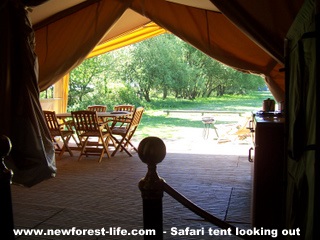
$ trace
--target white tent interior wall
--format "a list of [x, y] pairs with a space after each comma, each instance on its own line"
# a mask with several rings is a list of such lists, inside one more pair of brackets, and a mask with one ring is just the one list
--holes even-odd
[[[0, 11], [1, 29], [0, 112], [0, 133], [11, 137], [13, 148], [8, 165], [15, 173], [14, 181], [28, 186], [32, 186], [50, 177], [56, 171], [53, 147], [42, 114], [38, 96], [40, 91], [49, 87], [78, 65], [92, 52], [95, 48], [132, 34], [134, 30], [141, 29], [152, 22], [178, 36], [212, 57], [228, 65], [240, 70], [264, 75], [267, 83], [277, 101], [286, 100], [288, 115], [295, 120], [295, 107], [289, 105], [297, 102], [291, 100], [296, 98], [294, 91], [289, 93], [291, 77], [285, 83], [285, 72], [280, 70], [285, 67], [284, 40], [300, 9], [309, 8], [310, 19], [315, 20], [317, 0], [262, 0], [258, 1], [242, 0], [227, 1], [223, 0], [76, 0], [63, 1], [56, 0], [5, 0], [0, 3]], [[315, 160], [319, 150], [319, 135], [315, 129], [308, 129], [308, 132], [315, 132], [315, 155], [301, 156], [293, 161], [301, 164], [292, 164], [289, 158], [288, 163], [295, 171], [288, 171], [292, 176], [292, 185], [295, 190], [287, 200], [287, 228], [301, 227], [304, 239], [317, 239], [320, 230], [313, 226], [319, 226], [319, 202], [318, 165]], [[31, 23], [26, 18], [25, 6], [30, 6], [32, 12], [30, 13]], [[316, 103], [316, 93], [314, 99], [308, 100], [308, 104]], [[298, 203], [306, 204], [302, 212]], [[302, 224], [298, 217], [305, 220]], [[293, 136], [288, 135], [289, 142]], [[35, 34], [35, 45], [32, 27]], [[300, 168], [307, 165], [306, 169]]]

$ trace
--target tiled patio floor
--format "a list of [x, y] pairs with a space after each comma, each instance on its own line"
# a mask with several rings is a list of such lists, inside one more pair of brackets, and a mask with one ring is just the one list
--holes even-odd
[[[124, 153], [120, 153], [111, 159], [103, 158], [102, 162], [98, 163], [95, 157], [84, 158], [78, 163], [77, 156], [69, 158], [66, 153], [63, 159], [57, 161], [58, 172], [56, 177], [29, 188], [12, 185], [12, 192], [15, 228], [46, 229], [88, 228], [95, 229], [117, 227], [129, 230], [142, 228], [142, 201], [138, 187], [138, 182], [146, 174], [147, 166], [140, 161], [137, 154], [130, 158]], [[158, 173], [170, 185], [197, 205], [219, 218], [239, 227], [250, 228], [251, 172], [252, 164], [247, 161], [247, 151], [250, 146], [231, 143], [223, 145], [203, 140], [193, 144], [193, 148], [185, 143], [175, 146], [173, 142], [166, 142], [168, 151], [165, 160], [158, 165]], [[187, 227], [201, 229], [216, 228], [213, 224], [207, 223], [165, 193], [163, 201], [164, 230], [169, 232], [164, 235], [164, 239], [239, 239], [234, 236], [210, 236], [206, 233], [202, 236], [174, 236], [170, 234], [170, 228], [175, 227], [184, 229]], [[43, 240], [56, 239], [84, 239], [88, 240], [117, 239], [143, 239], [142, 237], [124, 236], [21, 236], [16, 238], [21, 240], [39, 239]]]

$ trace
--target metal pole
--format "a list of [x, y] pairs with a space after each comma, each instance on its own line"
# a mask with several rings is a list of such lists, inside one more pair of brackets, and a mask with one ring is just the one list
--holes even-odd
[[11, 142], [9, 138], [3, 135], [0, 138], [0, 155], [1, 159], [0, 168], [0, 194], [1, 192], [0, 199], [0, 233], [3, 239], [12, 240], [14, 239], [13, 228], [14, 228], [12, 206], [11, 191], [10, 184], [11, 186], [12, 171], [7, 168], [4, 163], [5, 157], [8, 156], [11, 150]]
[[155, 235], [145, 235], [144, 238], [146, 240], [163, 240], [163, 213], [162, 208], [163, 188], [163, 184], [164, 180], [158, 176], [156, 169], [156, 165], [161, 162], [164, 158], [166, 154], [166, 148], [162, 140], [156, 137], [147, 137], [140, 142], [138, 149], [138, 153], [141, 160], [148, 165], [148, 171], [145, 177], [139, 181], [139, 187], [143, 201], [143, 222], [145, 230], [155, 230]]

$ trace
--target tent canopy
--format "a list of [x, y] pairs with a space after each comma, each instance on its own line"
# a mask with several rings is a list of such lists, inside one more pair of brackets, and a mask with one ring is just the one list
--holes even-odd
[[30, 15], [36, 34], [36, 52], [39, 58], [39, 86], [42, 91], [51, 85], [89, 56], [93, 56], [162, 33], [166, 29], [210, 56], [228, 65], [240, 70], [264, 75], [267, 83], [275, 98], [279, 101], [284, 101], [284, 73], [280, 71], [283, 67], [284, 57], [284, 38], [304, 0], [263, 0], [259, 1], [239, 0], [230, 1], [216, 0], [89, 0], [72, 0], [68, 1], [50, 0], [33, 9]]
[[[313, 0], [231, 0], [71, 0], [66, 1], [56, 0], [7, 0], [0, 3], [0, 30], [2, 34], [0, 49], [0, 131], [11, 138], [12, 146], [10, 167], [14, 172], [13, 181], [28, 186], [32, 186], [52, 176], [56, 171], [54, 150], [39, 101], [39, 89], [45, 89], [57, 81], [86, 58], [160, 33], [166, 29], [210, 56], [228, 65], [240, 70], [264, 75], [271, 91], [278, 101], [284, 100], [284, 72], [280, 71], [284, 65], [284, 40], [294, 19], [295, 23], [288, 40], [298, 41], [305, 32], [312, 32], [318, 26], [314, 22], [319, 1]], [[317, 89], [315, 83], [318, 73], [312, 67], [318, 68], [315, 52], [318, 39], [310, 39], [310, 44], [302, 45], [294, 53], [297, 57], [288, 58], [292, 66], [287, 69], [291, 70], [287, 76], [287, 107], [286, 124], [289, 128], [287, 139], [296, 150], [304, 150], [293, 155], [294, 159], [287, 159], [289, 187], [286, 212], [289, 228], [299, 226], [306, 239], [316, 239], [313, 234], [319, 238], [319, 230], [313, 226], [319, 226], [319, 164], [315, 164], [320, 154], [319, 140], [320, 132], [316, 124], [319, 118], [315, 103], [319, 102]], [[25, 6], [35, 6], [31, 15], [35, 37], [25, 12]], [[300, 50], [305, 50], [309, 55], [302, 56]], [[35, 49], [38, 59], [34, 53]]]

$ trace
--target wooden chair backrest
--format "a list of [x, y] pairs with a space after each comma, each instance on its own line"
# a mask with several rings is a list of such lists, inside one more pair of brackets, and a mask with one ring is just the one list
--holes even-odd
[[51, 133], [51, 131], [60, 131], [60, 125], [58, 121], [56, 116], [55, 111], [53, 111], [43, 110], [44, 116], [46, 120], [46, 123]]
[[107, 106], [103, 105], [90, 105], [92, 106], [88, 106], [87, 109], [91, 111], [102, 112], [106, 112], [107, 108]]
[[131, 130], [137, 127], [140, 123], [144, 110], [144, 108], [143, 107], [139, 107], [136, 109], [135, 110], [133, 114], [133, 117], [131, 123], [129, 127]]
[[114, 106], [114, 111], [123, 111], [132, 112], [132, 114], [128, 115], [124, 117], [119, 117], [116, 119], [131, 119], [133, 116], [133, 111], [134, 113], [135, 107], [134, 105], [128, 105], [122, 104], [124, 105], [118, 105]]
[[82, 111], [75, 111], [71, 113], [73, 119], [74, 125], [77, 131], [84, 132], [92, 131], [92, 132], [101, 130], [100, 129], [99, 126], [97, 113], [95, 111], [86, 110]]
[[114, 106], [114, 111], [123, 111], [134, 112], [135, 106], [133, 105], [128, 105], [122, 104], [124, 105], [118, 105]]

